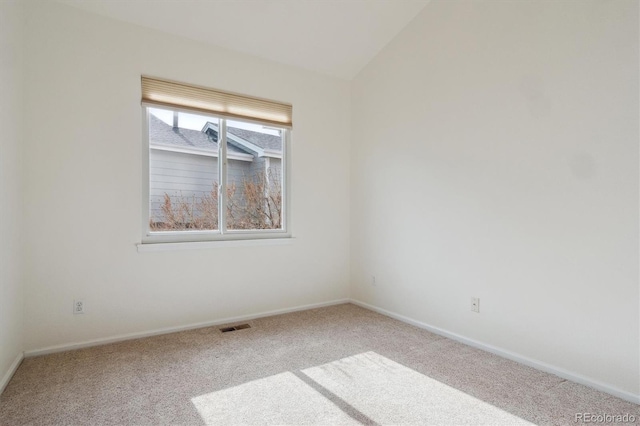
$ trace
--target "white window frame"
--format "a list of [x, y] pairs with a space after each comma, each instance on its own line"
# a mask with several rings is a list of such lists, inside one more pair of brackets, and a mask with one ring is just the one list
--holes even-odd
[[[222, 241], [259, 240], [291, 238], [291, 214], [290, 151], [291, 130], [282, 126], [282, 138], [283, 146], [281, 163], [282, 171], [282, 229], [244, 230], [226, 230], [226, 213], [227, 197], [226, 190], [220, 190], [226, 188], [227, 174], [227, 143], [226, 126], [227, 120], [266, 125], [270, 127], [276, 127], [272, 124], [266, 124], [256, 120], [234, 118], [230, 119], [223, 116], [180, 108], [161, 107], [151, 104], [142, 103], [142, 229], [141, 245], [205, 242]], [[220, 126], [218, 145], [219, 149], [218, 155], [219, 191], [219, 230], [204, 231], [200, 230], [151, 232], [149, 224], [150, 220], [150, 165], [149, 108], [159, 108], [174, 111], [195, 114], [219, 120]]]

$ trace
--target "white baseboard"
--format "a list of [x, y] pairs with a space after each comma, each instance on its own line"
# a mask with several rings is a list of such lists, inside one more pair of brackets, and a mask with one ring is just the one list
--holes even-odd
[[574, 372], [569, 371], [507, 350], [477, 341], [413, 319], [351, 298], [350, 302], [366, 309], [373, 311], [451, 339], [465, 344], [497, 355], [531, 367], [598, 390], [636, 404], [640, 404], [640, 395], [634, 394], [617, 388]]
[[219, 325], [228, 324], [276, 315], [300, 311], [341, 304], [349, 303], [351, 299], [341, 299], [331, 301], [305, 305], [294, 307], [262, 312], [254, 314], [223, 318], [210, 321], [179, 326], [125, 334], [85, 341], [58, 345], [38, 349], [28, 350], [24, 352], [24, 357], [30, 357], [101, 345], [123, 341], [189, 330]]
[[0, 394], [2, 394], [13, 376], [20, 365], [24, 358], [24, 353], [20, 352], [5, 374], [0, 382]]
[[26, 351], [18, 356], [0, 383], [0, 394], [2, 392], [24, 358], [118, 342], [194, 329], [251, 320], [264, 317], [347, 303], [351, 303], [443, 336], [531, 367], [601, 391], [636, 404], [640, 404], [640, 395], [634, 394], [576, 373], [497, 347], [474, 340], [378, 307], [353, 299], [341, 299], [331, 301], [264, 312], [248, 315], [225, 318], [204, 322], [120, 335], [80, 342], [58, 345]]

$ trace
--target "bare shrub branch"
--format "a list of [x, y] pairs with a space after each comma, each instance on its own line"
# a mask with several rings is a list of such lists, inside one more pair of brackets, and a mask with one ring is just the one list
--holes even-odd
[[[227, 185], [227, 225], [229, 229], [280, 229], [282, 225], [282, 185], [280, 172], [273, 168], [269, 168], [266, 173], [261, 171], [250, 177], [244, 177], [238, 188], [234, 182]], [[209, 230], [218, 229], [218, 222], [219, 186], [217, 182], [213, 182], [211, 191], [204, 193], [199, 197], [192, 195], [191, 197], [177, 196], [171, 197], [165, 192], [161, 209], [161, 217], [150, 219], [150, 228], [155, 231], [188, 230]]]

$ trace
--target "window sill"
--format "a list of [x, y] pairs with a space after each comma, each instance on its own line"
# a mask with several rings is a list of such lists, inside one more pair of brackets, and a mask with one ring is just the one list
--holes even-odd
[[267, 246], [288, 245], [293, 244], [294, 237], [288, 237], [284, 238], [265, 238], [257, 239], [235, 240], [206, 241], [192, 242], [149, 243], [140, 243], [136, 244], [138, 253], [145, 252], [176, 251], [189, 250], [195, 250], [219, 248], [242, 247]]

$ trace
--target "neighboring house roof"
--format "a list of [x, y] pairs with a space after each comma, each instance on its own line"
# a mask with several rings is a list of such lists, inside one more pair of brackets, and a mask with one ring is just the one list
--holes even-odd
[[[156, 145], [171, 146], [183, 148], [189, 148], [217, 153], [218, 149], [218, 144], [208, 135], [200, 131], [181, 128], [174, 128], [152, 114], [149, 114], [149, 139], [151, 144]], [[238, 153], [246, 153], [246, 152], [229, 145], [228, 150]]]
[[256, 132], [249, 130], [231, 127], [227, 127], [227, 131], [232, 134], [241, 138], [265, 150], [282, 151], [282, 138], [278, 136]]
[[[229, 146], [233, 146], [259, 157], [269, 157], [282, 158], [282, 140], [280, 137], [263, 133], [232, 127], [227, 127], [227, 141]], [[218, 126], [216, 123], [208, 122], [203, 126], [202, 131], [217, 140], [218, 130]]]
[[[175, 128], [150, 113], [149, 118], [149, 138], [150, 144], [169, 148], [173, 147], [184, 149], [214, 153], [218, 153], [217, 132], [217, 125], [208, 122], [201, 131], [182, 128]], [[266, 150], [281, 154], [281, 139], [277, 136], [230, 127], [227, 132], [230, 134], [228, 148], [229, 154], [237, 154], [264, 155]]]

